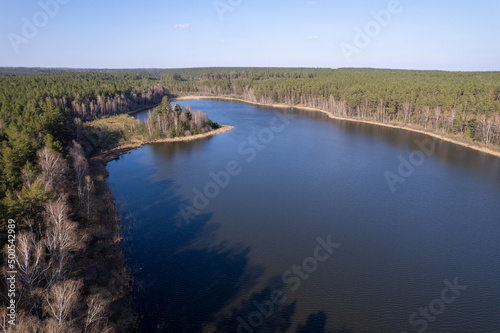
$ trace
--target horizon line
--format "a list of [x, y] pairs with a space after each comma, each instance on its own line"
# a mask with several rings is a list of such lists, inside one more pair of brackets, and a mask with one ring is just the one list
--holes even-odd
[[264, 66], [211, 66], [189, 67], [173, 67], [169, 68], [167, 67], [163, 68], [155, 67], [133, 67], [121, 68], [99, 67], [61, 67], [39, 66], [0, 66], [0, 69], [41, 69], [78, 71], [89, 70], [105, 70], [109, 71], [132, 70], [174, 70], [197, 69], [300, 69], [323, 70], [343, 70], [347, 69], [354, 70], [382, 70], [405, 71], [451, 72], [452, 73], [500, 73], [500, 70], [455, 70], [433, 69], [416, 69], [394, 68], [370, 67], [339, 67], [335, 68], [331, 67], [285, 67], [277, 66], [279, 67], [271, 66], [266, 67]]

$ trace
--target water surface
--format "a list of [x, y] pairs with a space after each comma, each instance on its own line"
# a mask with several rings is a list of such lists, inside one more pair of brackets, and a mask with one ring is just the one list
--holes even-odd
[[[232, 102], [197, 100], [177, 102], [204, 111], [215, 122], [236, 126], [235, 130], [216, 136], [191, 142], [153, 144], [133, 151], [108, 164], [110, 186], [118, 203], [124, 226], [124, 249], [128, 265], [136, 274], [134, 297], [137, 310], [144, 319], [141, 324], [142, 332], [416, 332], [425, 328], [425, 332], [500, 332], [500, 158], [403, 130], [330, 119], [324, 114], [290, 109], [273, 109]], [[329, 253], [316, 247], [329, 238], [337, 246]], [[386, 179], [387, 171], [403, 180], [391, 188]], [[418, 162], [416, 166], [398, 171], [402, 160]], [[283, 292], [284, 303], [271, 303], [277, 292]], [[445, 289], [448, 283], [466, 286], [453, 292]], [[417, 142], [426, 141], [433, 149], [427, 153]], [[220, 175], [229, 165], [233, 174], [228, 178]], [[208, 194], [205, 199], [194, 200], [199, 192]], [[427, 316], [417, 313], [430, 307]], [[217, 186], [213, 175], [219, 175]]]

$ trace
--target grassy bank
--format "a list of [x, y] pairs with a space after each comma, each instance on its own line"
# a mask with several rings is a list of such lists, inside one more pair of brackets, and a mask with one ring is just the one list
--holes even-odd
[[196, 140], [220, 134], [234, 129], [234, 126], [222, 125], [216, 129], [203, 133], [186, 136], [176, 137], [161, 137], [148, 138], [140, 128], [141, 124], [139, 120], [129, 115], [123, 114], [115, 116], [98, 119], [86, 124], [86, 130], [92, 139], [96, 151], [95, 158], [101, 159], [106, 162], [110, 161], [136, 148], [153, 143], [183, 142]]

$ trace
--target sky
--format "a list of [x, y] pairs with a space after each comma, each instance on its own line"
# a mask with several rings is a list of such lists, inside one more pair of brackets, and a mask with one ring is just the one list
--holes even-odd
[[354, 67], [464, 71], [500, 71], [500, 0], [494, 0], [369, 0], [181, 0], [120, 0], [0, 0], [0, 66], [94, 68], [175, 68], [198, 67], [325, 67], [329, 68]]

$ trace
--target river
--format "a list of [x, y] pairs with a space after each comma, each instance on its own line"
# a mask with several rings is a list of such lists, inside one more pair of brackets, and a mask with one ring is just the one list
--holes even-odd
[[236, 127], [232, 131], [196, 141], [147, 145], [108, 163], [108, 183], [115, 197], [122, 220], [124, 240], [123, 246], [128, 266], [135, 273], [134, 304], [141, 318], [141, 332], [352, 332], [358, 333], [445, 332], [500, 332], [500, 158], [416, 133], [374, 125], [330, 119], [324, 113], [287, 109], [276, 109], [243, 103], [207, 100], [177, 102], [207, 113], [211, 120]]

